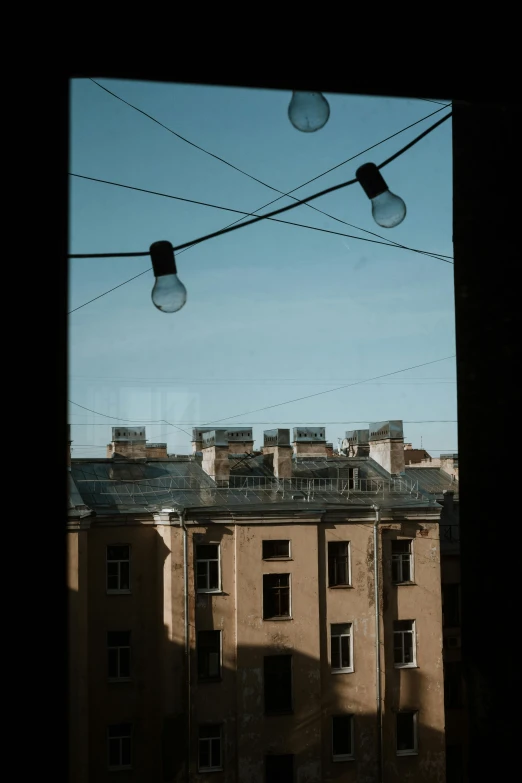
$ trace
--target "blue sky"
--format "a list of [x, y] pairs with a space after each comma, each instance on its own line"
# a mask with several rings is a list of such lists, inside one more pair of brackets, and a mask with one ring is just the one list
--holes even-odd
[[[165, 420], [189, 432], [192, 425], [229, 418], [230, 425], [253, 425], [257, 446], [262, 445], [262, 429], [306, 423], [325, 424], [331, 442], [365, 422], [393, 419], [414, 420], [456, 420], [455, 359], [448, 360], [394, 376], [251, 414], [253, 410], [455, 354], [453, 266], [412, 252], [267, 221], [209, 241], [177, 255], [178, 272], [188, 291], [187, 305], [176, 315], [157, 312], [151, 301], [152, 271], [69, 315], [70, 399], [101, 414], [144, 423]], [[440, 107], [426, 101], [326, 94], [332, 110], [328, 124], [315, 134], [299, 133], [287, 120], [288, 92], [105, 80], [99, 82], [187, 138], [282, 191], [286, 192]], [[71, 83], [71, 172], [247, 211], [256, 210], [278, 194], [189, 145], [85, 79]], [[166, 239], [177, 245], [225, 226], [236, 218], [230, 213], [70, 177], [70, 253], [146, 251], [152, 242]], [[396, 229], [381, 229], [372, 220], [370, 203], [358, 184], [326, 196], [313, 203], [332, 215], [406, 245], [452, 256], [452, 163], [451, 119], [382, 171], [391, 189], [406, 201], [409, 214]], [[70, 310], [151, 266], [148, 258], [70, 260]], [[296, 192], [300, 198], [353, 177], [359, 164], [384, 160], [442, 116], [444, 111]], [[103, 456], [114, 421], [70, 405], [74, 456]], [[434, 453], [457, 450], [457, 425], [450, 423], [405, 423], [405, 439]], [[281, 218], [360, 236], [369, 236], [301, 205]], [[167, 441], [170, 454], [190, 452], [190, 437], [172, 425], [149, 423], [147, 439]], [[286, 197], [272, 208], [291, 203]]]

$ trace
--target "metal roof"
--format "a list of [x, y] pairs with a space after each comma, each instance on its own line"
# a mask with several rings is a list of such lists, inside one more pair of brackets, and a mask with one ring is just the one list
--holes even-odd
[[459, 484], [458, 480], [455, 480], [448, 474], [439, 467], [421, 467], [423, 468], [405, 466], [405, 475], [413, 481], [418, 482], [419, 487], [427, 492], [437, 495], [441, 495], [444, 491], [449, 490], [458, 493]]
[[[417, 491], [415, 485], [404, 479], [383, 478], [370, 464], [366, 464], [365, 476], [354, 489], [348, 479], [333, 472], [333, 476], [324, 476], [324, 466], [328, 467], [328, 462], [352, 465], [369, 461], [354, 459], [297, 460], [297, 468], [303, 462], [319, 463], [307, 466], [308, 476], [301, 475], [291, 479], [276, 479], [272, 474], [252, 475], [242, 466], [240, 475], [231, 474], [229, 488], [218, 487], [194, 458], [171, 458], [163, 460], [144, 460], [139, 462], [106, 460], [78, 460], [71, 463], [71, 476], [85, 505], [100, 514], [122, 514], [159, 511], [163, 508], [180, 506], [186, 508], [206, 507], [235, 508], [242, 506], [293, 505], [307, 503], [323, 506], [370, 506], [377, 501], [388, 506], [429, 506], [430, 502]], [[262, 456], [251, 460], [257, 471], [262, 472]]]

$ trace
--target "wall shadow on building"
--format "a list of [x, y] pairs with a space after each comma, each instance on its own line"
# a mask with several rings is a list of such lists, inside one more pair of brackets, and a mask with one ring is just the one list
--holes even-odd
[[[172, 550], [158, 531], [150, 527], [140, 553], [134, 546], [133, 593], [141, 602], [139, 607], [125, 596], [105, 596], [105, 589], [90, 594], [84, 634], [82, 601], [71, 590], [70, 607], [73, 634], [87, 636], [89, 689], [71, 689], [72, 715], [79, 716], [75, 733], [88, 732], [88, 773], [71, 775], [71, 783], [114, 781], [114, 774], [107, 769], [107, 725], [129, 722], [133, 727], [133, 769], [117, 773], [119, 783], [177, 783], [183, 781], [225, 783], [265, 783], [265, 755], [294, 754], [294, 783], [377, 783], [377, 713], [367, 708], [375, 691], [375, 681], [361, 682], [355, 673], [334, 675], [329, 671], [326, 639], [321, 642], [321, 660], [302, 653], [296, 644], [290, 648], [285, 637], [284, 623], [276, 624], [281, 629], [268, 647], [239, 645], [236, 659], [223, 661], [220, 682], [198, 683], [197, 654], [192, 644], [189, 667], [184, 644], [184, 604], [167, 609], [170, 600], [167, 594], [182, 596], [183, 565], [176, 560], [176, 569], [164, 567]], [[391, 672], [395, 684], [384, 691], [384, 783], [404, 781], [444, 783], [444, 736], [426, 723], [421, 710], [419, 721], [419, 756], [397, 757], [395, 750], [395, 722], [396, 672]], [[264, 716], [263, 681], [263, 656], [277, 654], [292, 654], [293, 714]], [[125, 629], [132, 630], [132, 678], [129, 682], [109, 683], [107, 677], [106, 631]], [[199, 725], [217, 722], [223, 726], [223, 771], [201, 774], [197, 771]], [[354, 714], [354, 760], [333, 762], [331, 720], [333, 715]], [[196, 610], [191, 635], [193, 640], [198, 630], [223, 629], [215, 595], [197, 607], [196, 596], [189, 596]], [[400, 689], [407, 688], [412, 709], [420, 702], [420, 695], [428, 686], [420, 669], [399, 673]], [[106, 528], [96, 545], [90, 547], [103, 565], [97, 574], [89, 573], [90, 586], [103, 577], [104, 551], [107, 541], [122, 540], [122, 533]], [[321, 623], [324, 607], [322, 598], [317, 606], [317, 624]], [[77, 771], [82, 759], [72, 759], [72, 765]], [[93, 543], [97, 532], [92, 528], [88, 535]], [[78, 641], [69, 654], [79, 654]]]

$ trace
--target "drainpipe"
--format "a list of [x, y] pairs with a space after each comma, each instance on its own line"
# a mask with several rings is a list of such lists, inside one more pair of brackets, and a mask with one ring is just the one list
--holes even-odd
[[186, 513], [184, 508], [178, 512], [180, 525], [183, 531], [183, 578], [184, 600], [184, 623], [185, 645], [186, 671], [187, 693], [187, 743], [186, 780], [190, 780], [191, 735], [191, 693], [190, 650], [189, 627], [189, 606], [188, 583], [188, 534], [185, 519]]
[[376, 696], [377, 718], [378, 744], [378, 782], [382, 783], [383, 779], [383, 741], [382, 718], [381, 675], [381, 648], [380, 617], [379, 606], [380, 600], [379, 577], [379, 558], [378, 535], [378, 529], [380, 521], [380, 509], [378, 505], [372, 505], [375, 512], [375, 519], [373, 527], [374, 561], [374, 582], [375, 604], [375, 623], [376, 657]]

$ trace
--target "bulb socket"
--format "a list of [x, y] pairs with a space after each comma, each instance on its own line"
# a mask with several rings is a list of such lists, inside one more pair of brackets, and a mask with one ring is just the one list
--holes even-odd
[[372, 163], [367, 163], [358, 168], [356, 172], [356, 177], [366, 194], [370, 200], [375, 198], [388, 190], [387, 184], [376, 165]]
[[150, 252], [153, 271], [156, 278], [167, 275], [173, 274], [177, 274], [174, 251], [172, 244], [168, 241], [159, 241], [154, 243], [150, 247]]

